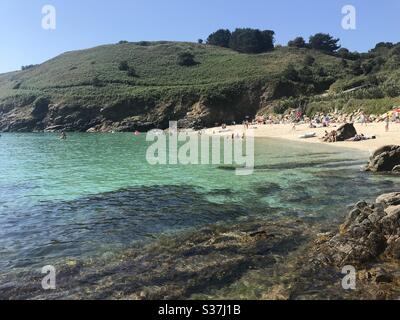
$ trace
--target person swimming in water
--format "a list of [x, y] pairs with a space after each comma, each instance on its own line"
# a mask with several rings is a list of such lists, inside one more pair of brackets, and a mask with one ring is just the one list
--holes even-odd
[[67, 138], [66, 133], [63, 131], [60, 136], [60, 140], [66, 140]]

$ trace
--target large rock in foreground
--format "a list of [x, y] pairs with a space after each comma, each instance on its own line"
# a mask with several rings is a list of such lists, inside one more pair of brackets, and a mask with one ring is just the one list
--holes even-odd
[[353, 137], [356, 136], [357, 132], [353, 124], [351, 123], [346, 123], [338, 128], [337, 131], [337, 141], [344, 141]]
[[[296, 277], [298, 280], [292, 288], [291, 295], [297, 299], [369, 299], [397, 299], [400, 295], [400, 192], [383, 195], [377, 198], [375, 203], [359, 202], [351, 209], [345, 222], [338, 230], [319, 234], [315, 241], [306, 251], [303, 257], [299, 258], [298, 267], [299, 273]], [[346, 266], [354, 267], [356, 274], [354, 290], [346, 290], [343, 286], [344, 274], [342, 269]]]
[[382, 195], [377, 198], [375, 203], [371, 204], [364, 202], [360, 202], [355, 205], [349, 213], [345, 223], [341, 225], [338, 233], [327, 235], [325, 240], [317, 245], [317, 250], [320, 254], [316, 255], [318, 262], [333, 264], [341, 268], [347, 264], [360, 265], [373, 262], [383, 256], [391, 259], [400, 260], [400, 192]]
[[400, 173], [400, 146], [396, 145], [389, 145], [380, 148], [374, 152], [374, 153], [371, 157], [366, 169], [367, 171], [378, 172], [387, 172]]

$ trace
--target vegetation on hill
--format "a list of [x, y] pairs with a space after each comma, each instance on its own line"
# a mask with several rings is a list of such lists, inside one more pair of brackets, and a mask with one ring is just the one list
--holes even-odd
[[[303, 108], [308, 113], [338, 109], [351, 110], [362, 108], [367, 112], [382, 113], [399, 103], [400, 89], [400, 44], [381, 43], [368, 53], [351, 52], [344, 48], [339, 49], [338, 41], [329, 35], [319, 34], [311, 37], [308, 44], [301, 38], [296, 38], [286, 47], [273, 47], [273, 32], [248, 29], [238, 29], [232, 33], [228, 30], [220, 30], [209, 36], [207, 43], [145, 42], [131, 43], [124, 41], [114, 45], [107, 45], [80, 51], [68, 52], [37, 66], [30, 66], [21, 71], [0, 75], [0, 131], [20, 131], [43, 130], [49, 127], [55, 127], [67, 130], [129, 130], [167, 127], [169, 120], [181, 120], [184, 126], [208, 126], [225, 121], [241, 121], [247, 116], [253, 116], [258, 113], [282, 113], [291, 108]], [[225, 46], [233, 46], [236, 50], [232, 50]]]

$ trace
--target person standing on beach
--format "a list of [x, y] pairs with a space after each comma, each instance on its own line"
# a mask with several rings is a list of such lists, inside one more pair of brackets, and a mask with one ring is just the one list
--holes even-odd
[[363, 112], [362, 111], [360, 119], [361, 125], [363, 125], [367, 126], [366, 117], [365, 113]]
[[385, 131], [387, 132], [389, 131], [389, 127], [390, 119], [389, 113], [388, 113], [385, 120], [386, 124], [385, 125]]

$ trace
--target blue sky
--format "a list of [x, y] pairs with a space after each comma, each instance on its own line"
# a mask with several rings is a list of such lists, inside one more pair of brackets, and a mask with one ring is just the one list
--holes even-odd
[[[307, 37], [317, 32], [326, 32], [340, 38], [343, 46], [352, 50], [367, 51], [378, 42], [383, 41], [400, 42], [400, 0], [324, 0], [203, 0], [199, 1], [183, 0], [64, 0], [0, 0], [0, 73], [18, 69], [23, 65], [40, 63], [66, 51], [87, 48], [102, 44], [113, 43], [123, 40], [135, 41], [146, 40], [163, 40], [196, 41], [200, 38], [207, 38], [208, 34], [219, 28], [249, 27], [275, 30], [277, 43], [284, 44], [289, 40], [297, 36]], [[51, 31], [42, 29], [41, 25], [42, 15], [41, 10], [46, 3], [55, 6], [57, 13], [57, 29]], [[342, 15], [341, 8], [349, 3], [357, 8], [357, 30], [344, 30], [341, 26]]]

